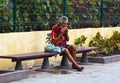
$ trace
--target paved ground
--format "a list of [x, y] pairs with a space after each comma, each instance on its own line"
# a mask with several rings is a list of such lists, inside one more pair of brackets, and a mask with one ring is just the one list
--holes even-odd
[[[20, 81], [10, 82], [13, 83], [120, 83], [120, 62], [112, 62], [114, 63], [104, 64], [97, 64], [95, 63], [91, 65], [82, 65], [86, 68], [81, 72], [79, 72], [77, 71], [72, 69], [62, 70], [52, 70], [49, 72], [43, 72], [39, 71], [36, 73], [32, 74], [31, 73], [27, 79], [19, 80]], [[62, 73], [69, 73], [67, 74], [60, 74]]]

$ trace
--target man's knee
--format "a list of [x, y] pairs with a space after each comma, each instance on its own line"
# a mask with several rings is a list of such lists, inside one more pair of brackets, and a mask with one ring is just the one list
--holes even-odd
[[66, 48], [64, 50], [65, 53], [70, 51]]
[[73, 46], [72, 44], [71, 49], [75, 51], [76, 50], [76, 46], [74, 44]]

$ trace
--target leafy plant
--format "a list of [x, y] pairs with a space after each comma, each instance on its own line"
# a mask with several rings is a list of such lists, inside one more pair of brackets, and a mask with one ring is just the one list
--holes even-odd
[[[44, 30], [51, 29], [52, 26], [56, 23], [58, 18], [65, 13], [69, 18], [69, 20], [72, 26], [75, 26], [72, 28], [76, 28], [93, 27], [100, 27], [100, 19], [99, 21], [100, 15], [100, 9], [101, 5], [100, 0], [96, 1], [97, 0], [66, 0], [66, 7], [63, 3], [63, 0], [56, 0], [58, 1], [50, 0], [40, 0], [42, 1], [36, 0], [38, 1], [34, 0], [30, 1], [29, 0], [27, 1], [27, 5], [24, 9], [24, 11], [28, 13], [29, 17], [23, 16], [25, 18], [30, 20], [26, 23], [28, 24], [32, 24], [36, 25], [34, 26], [31, 25], [27, 27], [33, 26], [33, 30]], [[104, 1], [104, 10], [102, 10], [106, 13], [104, 14], [105, 20], [109, 20], [107, 21], [103, 21], [105, 22], [104, 25], [107, 26], [115, 23], [112, 23], [115, 18], [114, 16], [119, 16], [117, 15], [112, 15], [109, 13], [107, 13], [106, 8], [109, 7], [110, 7], [112, 11], [111, 13], [113, 13], [113, 11], [116, 11], [117, 7], [113, 7], [116, 9], [113, 9], [111, 8], [116, 5], [111, 4], [114, 2], [112, 1]], [[19, 4], [23, 7], [23, 3], [25, 6], [26, 4], [25, 0], [20, 0], [23, 2]], [[18, 10], [21, 9], [18, 4]], [[110, 19], [106, 18], [107, 16], [111, 17]], [[33, 12], [30, 12], [26, 9], [31, 9], [29, 10]], [[62, 11], [66, 9], [66, 13]], [[34, 19], [29, 19], [30, 17], [32, 18], [36, 18], [33, 20]], [[31, 14], [36, 14], [36, 16], [34, 15]], [[110, 6], [109, 4], [110, 2]], [[30, 8], [29, 6], [30, 4]], [[108, 10], [110, 10], [109, 8]], [[90, 13], [87, 13], [88, 12]], [[117, 18], [116, 19], [117, 21]]]
[[5, 32], [11, 32], [12, 30], [12, 9], [11, 11], [12, 6], [10, 2], [8, 0], [4, 1], [2, 1], [4, 0], [0, 1], [0, 33]]
[[104, 53], [107, 54], [108, 54], [116, 50], [119, 50], [120, 45], [119, 47], [120, 43], [120, 39], [119, 36], [120, 38], [120, 33], [118, 31], [114, 31], [112, 36], [109, 38], [103, 38], [103, 36], [98, 32], [97, 32], [95, 37], [93, 37], [89, 44], [89, 46], [92, 46], [99, 47], [99, 51]]
[[[16, 13], [17, 11], [16, 31], [27, 31], [50, 30], [55, 23], [57, 23], [58, 18], [62, 15], [67, 15], [71, 24], [72, 27], [76, 29], [77, 28], [98, 27], [100, 27], [100, 16], [101, 0], [66, 0], [66, 6], [63, 2], [65, 1], [63, 0], [16, 0], [17, 2], [17, 8]], [[120, 21], [119, 10], [119, 6], [120, 0], [104, 0], [103, 6], [103, 15], [104, 19], [103, 24], [104, 22], [104, 27], [113, 26], [120, 26], [119, 19]], [[13, 7], [13, 0], [1, 0], [0, 3], [0, 32], [10, 32], [14, 29], [12, 29], [13, 25], [13, 15], [12, 11]]]
[[84, 36], [84, 35], [80, 35], [82, 36], [76, 39], [75, 40], [74, 44], [77, 45], [83, 46], [83, 45], [85, 42], [87, 38], [87, 37]]
[[118, 31], [114, 31], [112, 36], [110, 38], [111, 42], [113, 46], [113, 50], [119, 50], [120, 44], [120, 33]]

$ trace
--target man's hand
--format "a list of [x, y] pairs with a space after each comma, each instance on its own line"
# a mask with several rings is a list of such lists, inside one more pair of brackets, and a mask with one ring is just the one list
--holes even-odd
[[66, 27], [62, 28], [61, 29], [61, 34], [63, 34], [63, 35], [67, 33], [68, 33], [68, 28]]
[[68, 30], [68, 29], [69, 28], [65, 27], [61, 29], [61, 35], [63, 35], [67, 41], [69, 41]]

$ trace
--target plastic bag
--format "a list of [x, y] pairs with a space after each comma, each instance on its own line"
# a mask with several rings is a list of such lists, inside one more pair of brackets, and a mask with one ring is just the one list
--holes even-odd
[[53, 44], [47, 44], [44, 48], [46, 52], [57, 52], [61, 53], [61, 48], [57, 46], [56, 46]]

